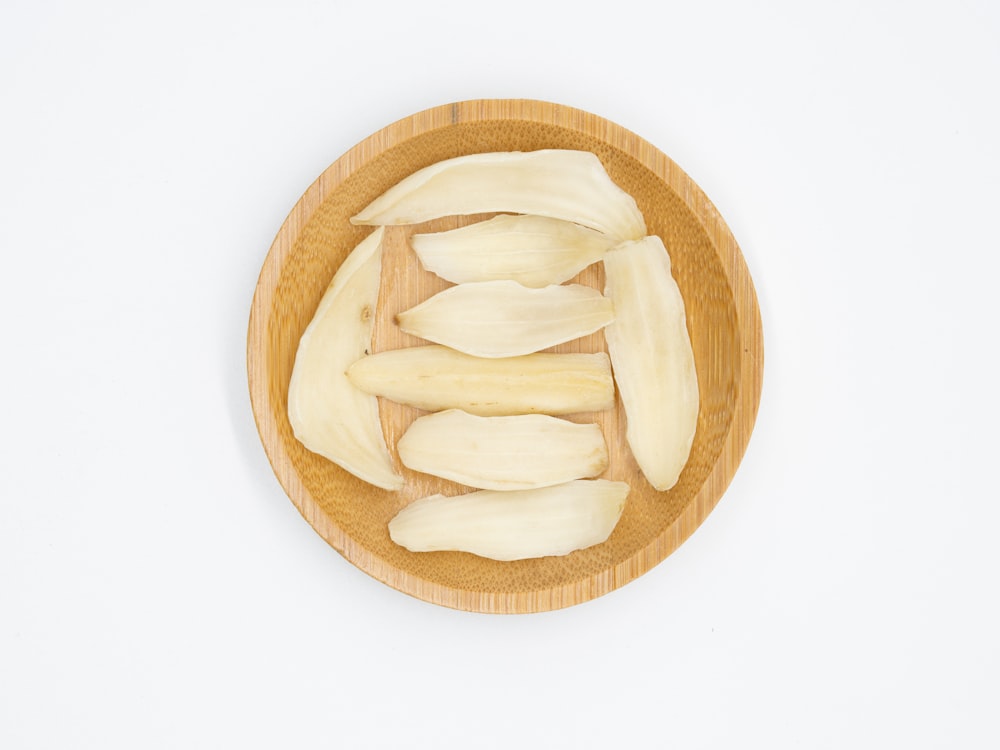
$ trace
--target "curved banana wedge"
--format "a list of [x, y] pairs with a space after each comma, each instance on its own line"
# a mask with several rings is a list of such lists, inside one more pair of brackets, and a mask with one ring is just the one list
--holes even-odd
[[497, 212], [532, 214], [571, 221], [607, 234], [619, 240], [638, 239], [646, 234], [645, 222], [634, 199], [611, 180], [597, 156], [587, 151], [550, 149], [527, 152], [494, 152], [466, 155], [438, 162], [416, 172], [392, 187], [350, 220], [353, 224], [390, 225], [414, 224], [445, 216]]
[[366, 392], [429, 411], [453, 408], [484, 416], [536, 413], [561, 414], [604, 410], [614, 406], [614, 387], [609, 358], [606, 353], [537, 353], [516, 357], [489, 359], [470, 356], [439, 345], [427, 345], [386, 351], [362, 358], [347, 369], [347, 375], [351, 382]]
[[667, 490], [676, 483], [689, 455], [696, 428], [699, 409], [699, 391], [694, 359], [686, 322], [684, 303], [671, 271], [669, 255], [659, 237], [650, 236], [638, 241], [625, 243], [605, 254], [606, 287], [605, 293], [614, 303], [617, 319], [604, 330], [615, 378], [625, 411], [627, 424], [626, 439], [646, 479], [658, 490]]
[[404, 480], [395, 470], [382, 433], [376, 398], [356, 388], [345, 375], [347, 368], [370, 349], [381, 270], [381, 241], [384, 229], [378, 228], [350, 253], [336, 273], [299, 342], [288, 393], [288, 415], [295, 436], [306, 448], [327, 458], [366, 482], [390, 490], [402, 488]]
[[601, 543], [607, 539], [620, 519], [629, 491], [627, 483], [606, 480], [578, 480], [540, 489], [512, 491], [483, 490], [454, 497], [434, 495], [413, 502], [389, 522], [389, 535], [394, 542], [414, 552], [458, 550], [501, 561], [562, 555]]
[[525, 355], [595, 332], [615, 319], [612, 302], [592, 287], [577, 284], [555, 285], [534, 289], [509, 280], [468, 283], [450, 287], [396, 316], [399, 326], [405, 332], [474, 356], [492, 358]]
[[616, 244], [617, 240], [601, 232], [567, 221], [540, 216], [503, 214], [493, 218], [448, 231], [412, 235], [410, 243], [424, 268], [453, 283], [460, 283], [510, 279], [528, 287], [538, 288], [567, 281], [585, 268], [601, 259], [606, 251]]
[[607, 447], [600, 427], [593, 423], [576, 423], [543, 414], [483, 417], [454, 409], [418, 417], [397, 442], [397, 450], [404, 465], [417, 471], [448, 479], [475, 488], [497, 490], [519, 490], [553, 485], [580, 478], [597, 476], [607, 468], [609, 459]]

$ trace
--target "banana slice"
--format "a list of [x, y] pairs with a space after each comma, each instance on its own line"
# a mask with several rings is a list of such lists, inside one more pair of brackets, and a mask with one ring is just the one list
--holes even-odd
[[520, 490], [552, 485], [601, 474], [608, 466], [608, 451], [600, 426], [592, 423], [575, 423], [542, 414], [482, 417], [453, 409], [417, 418], [397, 442], [397, 450], [404, 465], [412, 469], [477, 488], [495, 490]]
[[571, 222], [540, 216], [503, 214], [490, 219], [449, 231], [412, 235], [410, 243], [424, 268], [453, 283], [460, 283], [509, 279], [528, 287], [538, 288], [567, 281], [588, 266], [598, 261], [618, 241], [605, 234]]
[[484, 490], [453, 497], [434, 495], [417, 500], [401, 511], [389, 524], [390, 537], [395, 543], [415, 552], [458, 550], [501, 561], [562, 555], [606, 541], [621, 517], [629, 490], [628, 484], [606, 480], [577, 480], [545, 488], [507, 492]]
[[398, 490], [405, 480], [395, 470], [382, 433], [376, 398], [356, 388], [345, 376], [346, 369], [370, 348], [381, 272], [381, 242], [383, 229], [379, 228], [359, 244], [347, 257], [336, 273], [323, 297], [313, 318], [300, 339], [291, 377], [288, 396], [288, 415], [295, 437], [308, 449], [327, 458], [363, 480], [384, 489]]
[[475, 356], [492, 358], [517, 356], [531, 353], [592, 333], [610, 323], [614, 317], [612, 302], [593, 288], [581, 285], [552, 285], [539, 289], [525, 287], [514, 281], [501, 280], [462, 284], [448, 288], [412, 308], [397, 315], [397, 322], [403, 331]]
[[571, 221], [600, 231], [620, 240], [639, 239], [646, 234], [645, 222], [634, 199], [611, 180], [597, 156], [585, 151], [551, 149], [528, 152], [496, 152], [467, 155], [438, 162], [416, 172], [392, 187], [350, 220], [353, 224], [390, 225], [414, 224], [445, 216], [497, 212], [532, 214]]
[[650, 236], [638, 241], [625, 243], [605, 254], [606, 287], [605, 293], [614, 303], [617, 319], [604, 330], [615, 378], [625, 411], [627, 424], [626, 439], [646, 479], [659, 491], [674, 486], [688, 458], [696, 429], [699, 407], [699, 391], [693, 353], [687, 328], [684, 303], [677, 285], [671, 274], [670, 258], [659, 236]]
[[360, 359], [348, 368], [347, 376], [353, 384], [366, 392], [429, 411], [457, 408], [473, 414], [488, 416], [535, 413], [564, 414], [609, 409], [614, 403], [614, 387], [608, 354], [538, 353], [508, 358], [485, 359], [464, 354], [440, 345], [428, 345], [380, 352]]

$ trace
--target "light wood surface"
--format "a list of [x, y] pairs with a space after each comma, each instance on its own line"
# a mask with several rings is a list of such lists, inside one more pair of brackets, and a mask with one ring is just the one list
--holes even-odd
[[[717, 504], [736, 471], [752, 431], [760, 397], [763, 357], [761, 322], [754, 288], [738, 245], [718, 212], [697, 185], [664, 154], [631, 132], [597, 116], [564, 106], [529, 100], [481, 100], [444, 105], [408, 117], [370, 136], [337, 160], [307, 190], [283, 224], [265, 260], [252, 304], [248, 337], [248, 374], [252, 405], [261, 438], [277, 478], [302, 515], [330, 545], [356, 566], [396, 589], [434, 603], [465, 610], [500, 613], [525, 613], [561, 608], [592, 599], [629, 582], [663, 560], [695, 530]], [[671, 255], [674, 275], [684, 297], [701, 392], [699, 422], [690, 460], [674, 489], [658, 493], [643, 479], [624, 440], [624, 415], [621, 409], [569, 417], [602, 425], [612, 458], [605, 477], [627, 481], [632, 488], [622, 520], [606, 543], [565, 556], [499, 563], [458, 552], [412, 553], [391, 543], [386, 524], [407, 503], [430, 492], [458, 494], [464, 487], [406, 470], [393, 455], [408, 484], [398, 493], [372, 487], [304, 448], [293, 437], [287, 417], [287, 389], [298, 341], [339, 263], [372, 228], [351, 226], [349, 218], [401, 178], [436, 161], [468, 153], [543, 148], [586, 149], [598, 155], [613, 180], [635, 197], [651, 232], [662, 237]], [[387, 230], [373, 351], [425, 343], [399, 332], [393, 316], [449, 285], [421, 268], [407, 241], [409, 234], [458, 226], [482, 217], [449, 218]], [[384, 430], [391, 449], [418, 411], [383, 400], [380, 405]], [[553, 348], [557, 351], [606, 351], [602, 333]], [[603, 268], [597, 263], [572, 280], [603, 289]]]

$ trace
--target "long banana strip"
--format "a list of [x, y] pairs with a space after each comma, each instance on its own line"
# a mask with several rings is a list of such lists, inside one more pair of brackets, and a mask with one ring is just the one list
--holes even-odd
[[606, 480], [578, 480], [545, 488], [507, 492], [484, 490], [453, 497], [435, 495], [416, 500], [389, 522], [390, 537], [394, 542], [414, 552], [456, 550], [504, 561], [566, 554], [601, 543], [609, 537], [621, 516], [629, 490], [628, 484]]
[[608, 466], [608, 450], [600, 427], [593, 423], [575, 423], [543, 414], [483, 417], [453, 409], [420, 417], [413, 422], [396, 444], [402, 464], [414, 470], [455, 481], [476, 488], [495, 490], [520, 490], [552, 485], [601, 474]]
[[380, 487], [393, 490], [401, 488], [404, 480], [394, 469], [381, 429], [377, 399], [353, 386], [344, 374], [348, 366], [362, 356], [371, 344], [375, 308], [380, 282], [382, 229], [378, 228], [351, 252], [337, 271], [299, 342], [288, 392], [288, 416], [295, 436], [306, 448], [327, 458], [363, 480]]
[[410, 243], [424, 268], [453, 283], [510, 279], [529, 287], [542, 287], [567, 281], [588, 266], [601, 259], [606, 251], [616, 244], [617, 240], [602, 233], [575, 223], [541, 216], [503, 214], [490, 219], [445, 232], [416, 234], [410, 238]]
[[403, 331], [475, 356], [492, 358], [517, 356], [532, 353], [597, 331], [614, 319], [612, 302], [591, 287], [580, 285], [552, 285], [539, 289], [528, 288], [514, 281], [501, 280], [462, 284], [448, 288], [410, 309], [398, 314], [397, 321]]
[[615, 304], [616, 320], [604, 330], [615, 376], [627, 419], [626, 439], [646, 479], [658, 490], [668, 489], [675, 484], [688, 458], [695, 432], [699, 408], [699, 390], [692, 349], [687, 329], [684, 303], [677, 285], [672, 276], [669, 256], [661, 240], [653, 235], [638, 241], [625, 243], [605, 254], [606, 287], [605, 293]]
[[550, 149], [527, 152], [495, 152], [466, 155], [438, 162], [416, 172], [393, 186], [350, 220], [355, 224], [388, 225], [414, 224], [445, 216], [497, 212], [533, 214], [575, 222], [608, 234], [620, 240], [641, 238], [646, 232], [644, 220], [633, 198], [611, 180], [597, 156], [585, 151]]
[[358, 360], [346, 371], [350, 381], [366, 392], [430, 411], [454, 408], [484, 416], [536, 413], [561, 414], [604, 410], [614, 405], [614, 386], [608, 357], [604, 352], [593, 354], [572, 354], [538, 353], [509, 358], [487, 359], [470, 356], [439, 345], [428, 345], [381, 352]]

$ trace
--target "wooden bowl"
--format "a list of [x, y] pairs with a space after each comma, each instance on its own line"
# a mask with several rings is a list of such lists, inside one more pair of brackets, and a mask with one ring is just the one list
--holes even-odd
[[[252, 406], [262, 441], [278, 480], [303, 516], [334, 549], [371, 576], [415, 597], [453, 608], [492, 613], [524, 613], [557, 609], [592, 599], [627, 583], [663, 560], [701, 524], [726, 489], [745, 451], [759, 404], [763, 362], [761, 322], [754, 288], [737, 243], [713, 205], [695, 183], [665, 155], [636, 135], [602, 118], [564, 106], [529, 100], [480, 100], [440, 106], [403, 119], [368, 137], [332, 164], [303, 195], [282, 226], [266, 258], [253, 299], [248, 333], [248, 373]], [[651, 232], [664, 239], [685, 304], [702, 397], [698, 425], [689, 461], [674, 489], [658, 493], [643, 479], [624, 441], [624, 415], [621, 409], [572, 417], [601, 423], [609, 445], [611, 464], [605, 477], [627, 481], [632, 487], [622, 519], [606, 543], [563, 556], [501, 563], [460, 552], [412, 553], [390, 542], [386, 524], [406, 503], [431, 492], [458, 494], [467, 488], [400, 468], [408, 483], [399, 493], [376, 489], [308, 450], [294, 438], [287, 416], [287, 390], [298, 341], [340, 262], [372, 228], [351, 226], [349, 218], [401, 178], [438, 160], [476, 152], [547, 149], [584, 149], [596, 153], [613, 179], [636, 199]], [[458, 226], [472, 219], [447, 218], [420, 225], [387, 229], [373, 349], [377, 351], [422, 343], [397, 331], [394, 314], [447, 285], [421, 268], [406, 241], [410, 233]], [[390, 450], [418, 411], [380, 400], [381, 417]], [[555, 348], [564, 352], [605, 350], [601, 333]], [[598, 263], [573, 280], [603, 289], [603, 269]]]

